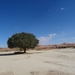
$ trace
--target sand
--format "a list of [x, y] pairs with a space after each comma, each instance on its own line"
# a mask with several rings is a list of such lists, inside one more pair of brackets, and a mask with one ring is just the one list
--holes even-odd
[[0, 75], [75, 75], [75, 49], [54, 49], [56, 50], [52, 49], [54, 50], [48, 50], [44, 51], [44, 50], [39, 51], [33, 50], [27, 51], [27, 53], [25, 54], [14, 55], [11, 53], [15, 53], [13, 52], [0, 52]]

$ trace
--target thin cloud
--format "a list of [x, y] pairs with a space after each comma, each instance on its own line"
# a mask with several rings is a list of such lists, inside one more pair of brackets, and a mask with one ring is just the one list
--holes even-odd
[[61, 28], [59, 26], [56, 28]]
[[64, 32], [60, 32], [62, 33], [57, 36], [61, 38], [64, 37], [65, 37], [66, 33]]
[[70, 38], [73, 39], [75, 40], [75, 37]]
[[50, 10], [47, 11], [50, 12]]
[[55, 34], [50, 34], [47, 36], [43, 36], [38, 38], [39, 42], [39, 44], [44, 45], [48, 44], [48, 41], [49, 43], [56, 34], [54, 33]]
[[69, 38], [65, 37], [67, 38], [64, 37], [59, 39], [59, 40], [63, 42], [74, 42], [75, 38], [75, 37]]
[[15, 29], [19, 28], [17, 27], [16, 25]]
[[64, 10], [64, 8], [61, 8], [61, 10]]

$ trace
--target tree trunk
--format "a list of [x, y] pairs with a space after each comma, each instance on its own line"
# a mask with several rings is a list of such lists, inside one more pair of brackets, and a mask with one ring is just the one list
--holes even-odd
[[26, 53], [26, 48], [24, 48], [24, 53]]

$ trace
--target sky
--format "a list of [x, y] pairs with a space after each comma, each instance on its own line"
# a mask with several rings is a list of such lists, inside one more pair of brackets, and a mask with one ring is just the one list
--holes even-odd
[[38, 40], [39, 38], [39, 44], [43, 45], [52, 44], [57, 44], [66, 42], [71, 43], [75, 43], [75, 0], [0, 0], [0, 47], [7, 47], [7, 42], [8, 38], [12, 36], [12, 35], [16, 33], [23, 32], [33, 33], [36, 37]]

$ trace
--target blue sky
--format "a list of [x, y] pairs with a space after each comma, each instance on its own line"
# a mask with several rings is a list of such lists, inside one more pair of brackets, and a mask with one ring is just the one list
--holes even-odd
[[14, 33], [23, 32], [27, 32], [32, 33], [40, 40], [40, 44], [56, 44], [66, 42], [74, 43], [75, 41], [75, 0], [0, 0], [0, 47], [7, 47], [7, 39], [13, 35]]

